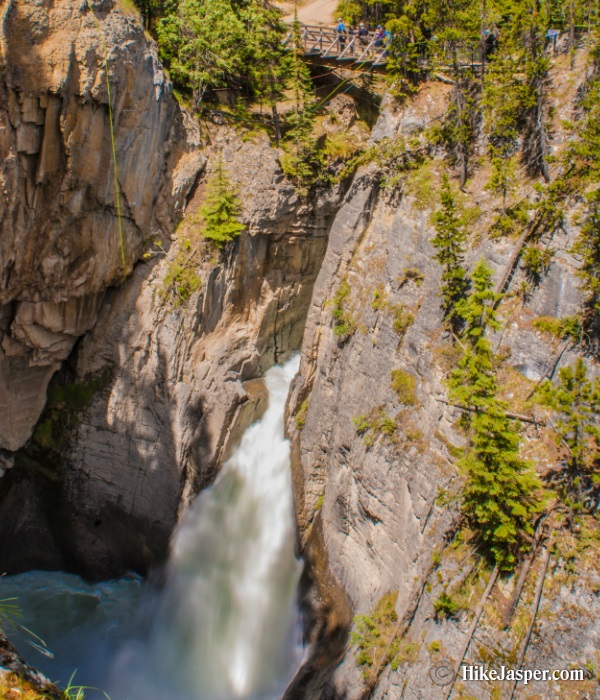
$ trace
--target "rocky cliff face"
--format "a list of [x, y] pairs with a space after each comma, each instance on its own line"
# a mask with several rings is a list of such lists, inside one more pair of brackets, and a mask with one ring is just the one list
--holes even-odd
[[[170, 89], [137, 22], [102, 4], [93, 15], [84, 5], [67, 16], [48, 14], [58, 32], [66, 26], [74, 46], [60, 45], [74, 66], [89, 65], [97, 85], [84, 92], [92, 77], [69, 83], [70, 121], [80, 125], [81, 137], [61, 132], [51, 137], [79, 150], [56, 166], [63, 188], [78, 186], [80, 209], [58, 208], [54, 218], [75, 251], [85, 249], [85, 275], [72, 279], [63, 261], [46, 250], [50, 204], [40, 199], [36, 228], [26, 230], [42, 252], [37, 279], [29, 259], [18, 263], [28, 271], [7, 307], [4, 344], [19, 353], [6, 358], [6, 405], [19, 408], [19, 432], [14, 414], [6, 413], [6, 456], [26, 441], [44, 405], [48, 380], [65, 358], [70, 357], [48, 392], [49, 401], [31, 439], [2, 483], [0, 558], [9, 572], [35, 567], [75, 569], [93, 577], [114, 575], [131, 568], [143, 571], [166, 554], [169, 539], [180, 513], [195, 493], [213, 479], [218, 465], [264, 405], [264, 390], [259, 379], [264, 370], [299, 348], [313, 286], [325, 251], [329, 227], [345, 186], [321, 190], [302, 200], [282, 174], [277, 154], [265, 138], [256, 135], [245, 141], [227, 128], [211, 128], [209, 141], [202, 146], [169, 94]], [[174, 234], [174, 221], [199, 170], [208, 177], [220, 157], [240, 192], [247, 231], [222, 255], [198, 238], [196, 213], [204, 195], [204, 179], [187, 203], [187, 217]], [[128, 278], [124, 283], [111, 172], [110, 141], [102, 79], [102, 49], [95, 17], [106, 24], [110, 59], [119, 180], [122, 189]], [[180, 254], [189, 260], [202, 288], [181, 306], [171, 297], [169, 277]], [[54, 334], [48, 347], [16, 344], [26, 323]], [[53, 270], [54, 288], [42, 274], [53, 259], [63, 267]], [[92, 139], [89, 113], [97, 115], [99, 133]], [[103, 233], [88, 228], [87, 220], [104, 221]], [[105, 159], [94, 171], [85, 159]], [[130, 272], [134, 260], [146, 250], [146, 258]], [[98, 209], [88, 212], [92, 195]], [[35, 388], [35, 402], [24, 386]], [[6, 32], [15, 43], [15, 27]], [[133, 65], [142, 71], [133, 81]], [[87, 51], [87, 64], [76, 51]], [[17, 193], [10, 202], [18, 210]]]
[[[77, 339], [94, 326], [107, 289], [123, 282], [150, 238], [170, 232], [199, 168], [199, 157], [192, 150], [198, 138], [185, 132], [182, 116], [151, 44], [146, 40], [140, 21], [111, 2], [62, 1], [58, 3], [5, 0], [0, 9], [0, 143], [1, 165], [0, 227], [0, 448], [5, 464], [10, 465], [12, 453], [27, 441], [44, 405], [48, 381], [72, 349]], [[110, 124], [109, 89], [114, 129]], [[113, 161], [113, 135], [116, 173]]]
[[[289, 690], [287, 698], [441, 698], [444, 689], [432, 682], [428, 669], [443, 657], [458, 667], [458, 654], [471, 621], [467, 611], [445, 622], [433, 608], [441, 593], [470, 594], [467, 609], [473, 610], [484, 587], [483, 562], [464, 544], [447, 545], [456, 532], [456, 498], [462, 478], [452, 463], [464, 439], [456, 425], [460, 412], [445, 405], [444, 377], [459, 357], [443, 327], [439, 295], [439, 267], [433, 257], [431, 216], [447, 164], [440, 155], [390, 182], [390, 174], [374, 164], [361, 169], [353, 182], [352, 195], [337, 214], [310, 307], [303, 343], [300, 373], [292, 389], [288, 427], [292, 436], [294, 480], [302, 548], [309, 563], [305, 601], [314, 654]], [[578, 232], [578, 204], [573, 202], [564, 231], [542, 235], [541, 244], [556, 250], [546, 277], [524, 295], [525, 270], [516, 271], [500, 309], [505, 329], [492, 340], [506, 361], [502, 378], [506, 400], [516, 408], [558, 360], [569, 365], [577, 356], [573, 349], [534, 329], [531, 321], [540, 316], [564, 317], [576, 313], [582, 302], [576, 275], [577, 261], [570, 251]], [[575, 546], [571, 530], [563, 525], [552, 533], [558, 552], [547, 575], [536, 630], [527, 648], [526, 666], [563, 669], [597, 663], [598, 632], [592, 621], [598, 611], [597, 548], [583, 544], [574, 556], [583, 563], [575, 580], [563, 550]], [[497, 586], [470, 646], [469, 663], [515, 665], [534, 604], [534, 582], [545, 576], [543, 547], [532, 566], [530, 582], [508, 631], [500, 622], [515, 586], [515, 576]], [[463, 203], [475, 219], [469, 252], [469, 267], [483, 256], [502, 278], [517, 239], [487, 237], [497, 214], [496, 203], [484, 187], [488, 174], [479, 170], [470, 183]], [[411, 139], [413, 149], [423, 145], [422, 131], [446, 110], [446, 86], [431, 85], [402, 110], [385, 109], [373, 133], [374, 140]], [[565, 75], [555, 66], [554, 79], [564, 87], [558, 106], [554, 146], [559, 151], [566, 137], [557, 120], [571, 116], [577, 89], [584, 77], [582, 57], [576, 77], [568, 76], [569, 94], [564, 94]], [[537, 426], [526, 430], [526, 453], [538, 461], [542, 474], [554, 458], [551, 435]], [[366, 615], [381, 639], [364, 643], [376, 661], [359, 658], [360, 648], [348, 638], [354, 615]], [[583, 683], [552, 686], [561, 697], [600, 697], [596, 682], [589, 678]], [[499, 697], [492, 683], [457, 683], [457, 697]], [[393, 663], [383, 662], [381, 649], [393, 648]], [[560, 644], [553, 625], [561, 618]], [[546, 692], [549, 685], [539, 684], [531, 692]], [[590, 360], [590, 371], [598, 373], [598, 366]], [[518, 195], [527, 195], [529, 182]]]
[[[461, 478], [452, 463], [464, 438], [456, 427], [459, 412], [445, 405], [444, 377], [458, 357], [443, 327], [438, 294], [440, 269], [433, 259], [431, 217], [447, 162], [428, 146], [422, 132], [446, 111], [449, 86], [430, 84], [402, 109], [385, 108], [372, 136], [382, 150], [349, 181], [300, 198], [282, 173], [276, 152], [261, 135], [243, 139], [233, 129], [212, 127], [203, 139], [180, 110], [139, 21], [112, 2], [6, 0], [1, 7], [0, 141], [2, 156], [0, 208], [0, 460], [10, 468], [0, 483], [0, 561], [5, 572], [38, 567], [75, 569], [92, 577], [112, 576], [132, 567], [142, 572], [165, 555], [172, 530], [191, 497], [210, 482], [243, 430], [264, 408], [263, 370], [302, 346], [302, 365], [289, 404], [300, 546], [308, 563], [303, 590], [313, 654], [288, 692], [289, 698], [439, 698], [427, 670], [442, 655], [454, 662], [470, 622], [466, 611], [444, 622], [433, 607], [442, 592], [466, 590], [476, 601], [490, 572], [469, 546], [446, 546], [454, 534]], [[571, 247], [577, 233], [577, 201], [569, 209], [566, 229], [541, 239], [556, 252], [539, 285], [524, 293], [525, 272], [517, 270], [501, 309], [505, 329], [492, 339], [503, 356], [505, 398], [517, 406], [557, 361], [568, 365], [578, 353], [533, 327], [536, 316], [571, 316], [582, 304]], [[596, 549], [574, 540], [570, 529], [556, 524], [554, 557], [526, 662], [549, 668], [598, 663]], [[194, 237], [205, 183], [220, 157], [240, 190], [246, 232], [221, 255]], [[471, 646], [472, 660], [515, 659], [534, 606], [536, 581], [545, 575], [543, 555], [536, 560], [513, 628], [503, 631], [494, 610], [504, 611], [516, 582], [511, 578], [498, 585]], [[515, 246], [511, 237], [489, 238], [498, 204], [484, 187], [489, 175], [482, 166], [475, 175], [461, 204], [472, 222], [469, 265], [484, 256], [501, 278]], [[381, 618], [383, 634], [398, 646], [394, 664], [359, 665], [348, 637], [356, 613]], [[584, 70], [581, 56], [574, 73], [556, 94], [554, 146], [560, 150]], [[173, 266], [182, 254], [202, 284], [182, 305], [169, 294]], [[551, 435], [535, 426], [526, 429], [527, 449], [544, 466], [553, 460]], [[108, 92], [110, 84], [120, 213], [117, 209]], [[493, 690], [481, 684], [458, 690], [485, 699]], [[597, 697], [597, 688], [577, 686], [572, 697]], [[573, 578], [578, 561], [591, 573]], [[187, 215], [176, 232], [175, 225], [185, 207]], [[416, 152], [429, 154], [420, 166]], [[531, 196], [528, 182], [519, 194]]]

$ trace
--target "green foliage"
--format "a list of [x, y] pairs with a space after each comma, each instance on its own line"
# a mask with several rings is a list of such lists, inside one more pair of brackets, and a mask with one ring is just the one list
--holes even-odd
[[295, 419], [296, 429], [300, 430], [304, 427], [309, 406], [309, 400], [307, 397], [302, 403], [296, 414]]
[[357, 24], [361, 17], [362, 13], [362, 8], [360, 4], [354, 0], [339, 0], [335, 14], [343, 19], [344, 22], [349, 26], [353, 26]]
[[198, 108], [208, 87], [224, 87], [231, 78], [241, 71], [243, 55], [239, 50], [245, 39], [244, 24], [229, 0], [179, 0], [177, 11], [161, 19], [157, 26], [157, 32], [161, 56], [167, 62], [171, 76], [178, 83], [190, 87], [194, 96], [194, 106]]
[[393, 315], [392, 328], [400, 339], [402, 339], [408, 329], [414, 322], [415, 318], [414, 314], [405, 309], [402, 304], [397, 304], [393, 309]]
[[581, 257], [581, 265], [578, 274], [582, 281], [581, 286], [585, 296], [585, 304], [584, 325], [589, 329], [594, 329], [600, 318], [600, 191], [596, 190], [588, 196], [586, 218], [579, 237], [572, 251]]
[[356, 647], [356, 660], [358, 665], [362, 667], [364, 678], [369, 679], [371, 669], [379, 664], [383, 665], [391, 660], [393, 636], [398, 617], [395, 608], [398, 592], [394, 591], [386, 594], [380, 599], [370, 615], [359, 615], [354, 618], [355, 628], [351, 635], [351, 644]]
[[317, 142], [313, 130], [315, 116], [312, 106], [314, 92], [310, 72], [304, 60], [304, 52], [301, 35], [301, 29], [296, 12], [292, 26], [292, 33], [287, 60], [288, 84], [293, 97], [294, 105], [286, 120], [288, 129], [284, 141], [286, 152], [281, 162], [284, 171], [297, 187], [301, 193], [305, 193], [316, 178], [316, 172], [319, 162], [317, 150]]
[[419, 64], [420, 47], [423, 41], [423, 37], [420, 28], [405, 15], [401, 15], [400, 17], [388, 20], [385, 28], [391, 32], [392, 38], [387, 48], [387, 77], [392, 86], [391, 94], [401, 101], [415, 92], [421, 77], [421, 70]]
[[95, 394], [106, 386], [109, 381], [109, 377], [106, 372], [85, 381], [61, 384], [59, 383], [51, 383], [48, 388], [47, 393], [47, 401], [50, 406], [59, 410], [65, 410], [71, 412], [78, 412], [83, 410], [88, 406]]
[[181, 86], [193, 94], [194, 108], [198, 109], [207, 91], [214, 88], [247, 86], [260, 101], [265, 100], [273, 109], [277, 134], [279, 129], [275, 103], [283, 97], [287, 78], [287, 57], [282, 41], [287, 30], [281, 19], [281, 11], [271, 5], [254, 0], [238, 3], [231, 0], [179, 0], [164, 7], [154, 25], [162, 59], [167, 63], [172, 78]]
[[48, 385], [46, 405], [30, 441], [17, 455], [16, 464], [26, 469], [36, 470], [52, 481], [56, 481], [65, 464], [64, 453], [68, 446], [72, 434], [79, 424], [80, 417], [88, 407], [96, 394], [104, 389], [110, 383], [110, 374], [103, 373], [79, 382], [67, 382], [62, 378], [56, 378]]
[[491, 161], [492, 169], [492, 174], [489, 181], [484, 188], [496, 195], [502, 195], [502, 211], [505, 216], [507, 212], [507, 205], [506, 207], [507, 197], [516, 189], [517, 181], [517, 162], [515, 157], [502, 157], [494, 156]]
[[424, 210], [431, 206], [431, 203], [434, 198], [436, 189], [436, 184], [431, 161], [427, 161], [420, 163], [416, 163], [417, 167], [412, 170], [406, 179], [406, 190], [415, 196], [415, 208], [419, 210]]
[[459, 608], [457, 604], [449, 594], [444, 590], [433, 603], [436, 616], [436, 618], [441, 619], [450, 618], [454, 617]]
[[480, 92], [480, 83], [472, 78], [458, 77], [450, 96], [450, 104], [439, 133], [441, 140], [449, 151], [453, 163], [458, 171], [461, 189], [465, 186], [469, 172], [469, 164], [473, 151], [481, 116], [479, 104]]
[[559, 318], [542, 316], [533, 321], [533, 325], [535, 329], [549, 334], [561, 339], [571, 338], [575, 342], [581, 341], [582, 333], [581, 321], [579, 316], [575, 316]]
[[414, 406], [418, 404], [418, 400], [415, 392], [417, 380], [415, 376], [401, 369], [396, 369], [391, 372], [391, 387], [397, 395], [398, 399], [400, 403], [409, 406]]
[[472, 293], [456, 305], [456, 312], [464, 323], [463, 337], [466, 344], [464, 354], [448, 379], [449, 395], [452, 402], [475, 409], [464, 417], [463, 422], [468, 431], [469, 443], [464, 455], [457, 463], [467, 476], [463, 494], [462, 512], [502, 569], [509, 570], [515, 567], [518, 552], [524, 546], [524, 536], [532, 533], [531, 519], [542, 508], [538, 494], [540, 484], [529, 463], [519, 457], [520, 438], [515, 423], [506, 417], [506, 404], [497, 399], [498, 388], [495, 370], [496, 358], [485, 335], [486, 328], [497, 330], [501, 327], [496, 315], [495, 305], [500, 298], [492, 289], [492, 272], [482, 260], [472, 272]]
[[402, 273], [397, 279], [398, 284], [401, 287], [410, 281], [413, 281], [417, 287], [421, 286], [426, 276], [417, 268], [405, 268]]
[[565, 459], [567, 467], [567, 495], [576, 495], [580, 501], [584, 498], [592, 499], [592, 506], [597, 508], [600, 483], [600, 378], [596, 377], [592, 379], [588, 377], [585, 363], [580, 357], [574, 365], [559, 370], [559, 379], [555, 385], [547, 379], [541, 386], [538, 393], [541, 402], [559, 413], [560, 417], [555, 425], [557, 445], [566, 450]]
[[233, 241], [245, 228], [239, 219], [241, 211], [241, 206], [236, 192], [230, 181], [221, 159], [219, 158], [215, 173], [207, 184], [206, 196], [200, 211], [200, 216], [202, 220], [202, 235], [214, 243], [217, 247], [221, 248], [227, 243]]
[[495, 238], [501, 236], [508, 236], [520, 233], [522, 229], [529, 221], [528, 204], [524, 201], [517, 203], [513, 206], [508, 207], [496, 221], [490, 230], [490, 238]]
[[502, 190], [510, 179], [497, 159], [505, 159], [513, 155], [519, 145], [519, 138], [522, 143], [522, 157], [526, 170], [533, 176], [543, 175], [546, 180], [550, 179], [546, 158], [549, 153], [549, 119], [551, 115], [548, 98], [549, 84], [549, 59], [544, 55], [543, 48], [545, 30], [539, 23], [539, 16], [533, 7], [528, 8], [524, 5], [514, 10], [509, 20], [509, 33], [503, 32], [500, 50], [490, 57], [482, 101], [490, 145], [490, 155], [496, 162], [497, 173], [494, 178], [494, 189]]
[[173, 303], [175, 308], [185, 305], [192, 295], [202, 287], [202, 281], [196, 270], [196, 265], [193, 261], [193, 252], [191, 256], [185, 250], [179, 250], [176, 254], [175, 258], [170, 262], [160, 292], [161, 299], [173, 299]]
[[344, 342], [350, 338], [355, 332], [357, 328], [356, 323], [352, 314], [347, 308], [347, 301], [352, 290], [348, 281], [345, 277], [340, 284], [336, 293], [333, 299], [333, 305], [332, 314], [334, 321], [333, 332], [339, 338], [340, 342]]
[[444, 317], [455, 330], [459, 329], [461, 321], [456, 314], [456, 306], [464, 298], [469, 286], [466, 270], [464, 266], [465, 244], [467, 235], [458, 215], [454, 196], [448, 177], [444, 176], [441, 193], [442, 208], [434, 214], [434, 224], [436, 231], [436, 235], [432, 240], [432, 244], [437, 250], [436, 259], [443, 267], [440, 292]]
[[523, 251], [521, 258], [523, 266], [530, 281], [535, 284], [539, 284], [543, 275], [547, 274], [549, 268], [554, 254], [554, 250], [548, 248], [542, 249], [536, 246], [526, 246]]
[[392, 418], [388, 416], [383, 405], [375, 408], [367, 415], [359, 415], [352, 418], [357, 434], [363, 436], [363, 442], [367, 448], [371, 448], [380, 434], [392, 439], [397, 429], [397, 424]]
[[371, 307], [375, 310], [380, 310], [386, 308], [388, 304], [386, 292], [375, 289], [373, 293], [373, 298], [371, 303]]

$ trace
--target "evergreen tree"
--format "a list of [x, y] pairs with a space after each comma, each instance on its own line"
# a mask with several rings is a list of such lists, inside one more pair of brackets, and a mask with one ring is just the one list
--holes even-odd
[[293, 110], [286, 116], [286, 123], [288, 128], [285, 139], [287, 152], [281, 163], [284, 170], [300, 188], [305, 188], [313, 177], [313, 161], [316, 148], [316, 140], [313, 133], [313, 128], [315, 116], [311, 108], [314, 97], [314, 91], [309, 69], [304, 59], [300, 25], [296, 11], [292, 27], [292, 34], [287, 64], [288, 82], [289, 88], [293, 96], [294, 104]]
[[523, 548], [526, 536], [532, 534], [532, 519], [541, 507], [538, 495], [540, 484], [529, 463], [519, 456], [520, 439], [517, 424], [506, 416], [506, 404], [496, 398], [498, 387], [494, 368], [497, 360], [485, 335], [486, 326], [497, 330], [500, 326], [494, 307], [499, 298], [492, 290], [491, 271], [483, 260], [473, 269], [471, 295], [457, 303], [457, 312], [464, 321], [465, 327], [463, 335], [466, 345], [464, 354], [448, 381], [450, 399], [473, 410], [464, 421], [468, 431], [469, 443], [463, 458], [457, 464], [467, 474], [463, 494], [462, 511], [467, 521], [491, 552], [496, 562], [502, 569], [509, 570], [515, 567], [518, 552]]
[[194, 108], [198, 109], [207, 89], [213, 87], [225, 86], [229, 79], [241, 73], [244, 62], [244, 52], [239, 49], [245, 46], [247, 35], [244, 25], [236, 13], [230, 0], [180, 0], [177, 12], [166, 17], [158, 23], [157, 31], [162, 58], [167, 61], [173, 79], [192, 88], [194, 100]]
[[473, 150], [481, 115], [479, 106], [480, 84], [471, 77], [461, 77], [457, 75], [454, 87], [450, 95], [450, 105], [444, 120], [441, 132], [442, 139], [449, 150], [454, 164], [457, 168], [459, 177], [461, 191], [465, 187], [469, 171], [469, 163]]
[[587, 214], [578, 239], [572, 251], [581, 256], [582, 262], [578, 273], [582, 281], [581, 287], [585, 295], [584, 327], [594, 336], [593, 340], [597, 341], [600, 329], [599, 325], [600, 313], [600, 191], [596, 190], [588, 196]]
[[555, 385], [548, 380], [540, 387], [540, 398], [542, 403], [560, 413], [560, 420], [555, 424], [557, 445], [562, 448], [566, 448], [565, 460], [567, 465], [567, 486], [569, 495], [575, 495], [580, 500], [590, 496], [595, 490], [594, 507], [598, 505], [598, 488], [600, 484], [600, 378], [588, 379], [586, 365], [580, 357], [574, 365], [559, 370], [559, 382]]
[[506, 214], [507, 208], [507, 197], [514, 191], [517, 181], [516, 174], [517, 168], [517, 164], [514, 157], [504, 157], [494, 156], [491, 161], [492, 167], [492, 174], [489, 181], [484, 188], [495, 194], [502, 196], [502, 208], [503, 214]]
[[266, 3], [251, 2], [240, 14], [248, 32], [248, 43], [246, 64], [249, 68], [252, 89], [255, 96], [261, 100], [265, 100], [272, 112], [276, 142], [279, 143], [281, 136], [280, 120], [276, 104], [284, 98], [288, 77], [288, 68], [286, 58], [286, 50], [281, 42], [287, 30], [281, 19], [281, 11]]
[[204, 203], [200, 209], [203, 227], [201, 235], [214, 242], [220, 249], [225, 244], [235, 239], [245, 228], [239, 219], [241, 208], [236, 192], [229, 180], [221, 159], [219, 158], [214, 176], [209, 181], [207, 185], [207, 193]]
[[400, 17], [389, 21], [385, 27], [392, 33], [392, 39], [388, 47], [388, 54], [386, 66], [388, 79], [392, 86], [392, 94], [396, 97], [401, 99], [407, 97], [416, 91], [421, 75], [421, 70], [419, 64], [419, 53], [423, 38], [419, 26], [414, 24], [405, 14]]
[[442, 208], [434, 215], [434, 223], [436, 234], [431, 243], [437, 248], [436, 259], [443, 266], [442, 281], [440, 292], [444, 317], [456, 332], [460, 327], [462, 321], [456, 314], [456, 305], [466, 294], [469, 284], [464, 264], [465, 244], [467, 233], [458, 216], [453, 192], [448, 177], [444, 175], [441, 193]]
[[591, 185], [593, 189], [587, 194], [586, 213], [578, 239], [573, 248], [573, 252], [581, 256], [581, 267], [578, 273], [582, 281], [581, 286], [585, 296], [585, 307], [582, 321], [591, 345], [597, 345], [600, 341], [600, 192], [597, 188], [597, 184], [600, 179], [600, 81], [594, 74], [588, 85], [587, 93], [583, 101], [584, 115], [583, 125], [580, 130], [580, 139], [571, 149], [572, 168], [571, 181], [580, 180], [582, 187]]

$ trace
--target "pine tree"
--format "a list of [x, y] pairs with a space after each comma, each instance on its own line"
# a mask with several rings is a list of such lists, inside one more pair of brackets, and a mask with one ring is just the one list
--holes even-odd
[[493, 156], [491, 161], [492, 169], [492, 174], [489, 181], [485, 186], [486, 189], [497, 195], [502, 195], [502, 208], [503, 214], [506, 214], [507, 208], [507, 198], [515, 189], [517, 182], [516, 174], [517, 168], [517, 163], [515, 157], [507, 157]]
[[437, 232], [431, 243], [437, 248], [436, 260], [443, 266], [442, 281], [440, 292], [444, 317], [456, 332], [460, 327], [461, 322], [455, 311], [456, 304], [465, 297], [469, 284], [466, 270], [464, 266], [465, 243], [467, 236], [466, 231], [457, 213], [454, 195], [448, 177], [444, 176], [441, 193], [442, 208], [434, 216], [434, 225]]
[[580, 140], [572, 147], [570, 155], [572, 159], [573, 167], [572, 182], [577, 176], [582, 182], [582, 186], [589, 185], [593, 188], [587, 195], [585, 218], [578, 239], [573, 247], [573, 252], [581, 256], [581, 266], [578, 274], [582, 281], [581, 286], [584, 296], [584, 310], [582, 322], [590, 343], [597, 346], [600, 341], [600, 192], [597, 188], [597, 183], [600, 179], [600, 81], [594, 76], [588, 85], [587, 93], [583, 101], [584, 115], [583, 125], [580, 130]]
[[470, 77], [464, 77], [456, 76], [455, 85], [450, 95], [450, 105], [444, 120], [441, 132], [442, 139], [450, 152], [453, 164], [457, 167], [461, 191], [465, 187], [469, 171], [469, 164], [473, 151], [481, 116], [479, 104], [480, 84]]
[[292, 127], [288, 133], [288, 138], [296, 143], [299, 150], [302, 150], [303, 144], [312, 132], [314, 117], [310, 109], [310, 105], [314, 97], [314, 93], [310, 71], [304, 59], [300, 24], [296, 10], [292, 27], [292, 35], [287, 69], [289, 77], [288, 82], [289, 88], [293, 95], [294, 105], [292, 114], [288, 116], [288, 124]]
[[229, 180], [221, 159], [219, 159], [215, 173], [207, 185], [207, 194], [203, 206], [199, 209], [203, 224], [202, 235], [213, 242], [220, 248], [225, 244], [235, 239], [245, 228], [239, 219], [241, 208], [237, 195]]
[[421, 70], [419, 64], [419, 49], [423, 40], [422, 33], [419, 27], [404, 14], [400, 17], [389, 21], [385, 27], [391, 32], [393, 38], [388, 47], [388, 54], [386, 66], [388, 79], [392, 86], [391, 92], [396, 98], [403, 99], [416, 92], [421, 76]]
[[286, 123], [288, 128], [285, 139], [286, 154], [282, 161], [283, 169], [302, 190], [306, 188], [314, 176], [313, 161], [316, 148], [316, 139], [313, 133], [313, 128], [315, 117], [311, 105], [314, 98], [314, 91], [309, 69], [304, 59], [300, 25], [296, 11], [292, 27], [292, 34], [287, 64], [288, 86], [293, 95], [294, 105], [293, 110], [286, 116]]
[[242, 72], [247, 35], [244, 25], [236, 13], [230, 0], [180, 0], [177, 12], [169, 15], [160, 21], [157, 26], [157, 31], [162, 58], [167, 61], [172, 77], [178, 82], [191, 87], [194, 98], [194, 108], [198, 109], [208, 88], [223, 86], [234, 76]]
[[285, 46], [281, 43], [287, 29], [281, 20], [281, 11], [266, 3], [251, 2], [240, 14], [248, 32], [248, 42], [246, 64], [249, 68], [252, 89], [255, 96], [266, 101], [272, 112], [276, 142], [281, 141], [281, 129], [277, 103], [284, 99], [288, 75]]
[[559, 370], [559, 379], [556, 385], [548, 380], [540, 387], [539, 394], [542, 403], [560, 413], [560, 419], [555, 423], [557, 445], [561, 448], [566, 448], [565, 460], [567, 467], [567, 494], [580, 500], [593, 496], [594, 508], [598, 505], [598, 487], [600, 487], [600, 378], [588, 379], [586, 365], [580, 357], [574, 365]]
[[532, 534], [532, 519], [542, 506], [538, 494], [540, 483], [529, 463], [519, 456], [520, 439], [517, 424], [506, 416], [507, 404], [497, 399], [496, 358], [485, 335], [486, 328], [498, 329], [500, 325], [494, 307], [500, 296], [493, 292], [491, 272], [483, 260], [474, 269], [472, 275], [473, 290], [469, 296], [456, 304], [457, 313], [465, 323], [463, 335], [466, 345], [464, 355], [448, 379], [449, 396], [452, 401], [471, 409], [464, 422], [469, 434], [469, 443], [463, 458], [457, 464], [467, 474], [463, 492], [462, 511], [468, 523], [476, 532], [501, 568], [507, 570], [514, 568], [518, 553], [524, 546], [526, 536]]

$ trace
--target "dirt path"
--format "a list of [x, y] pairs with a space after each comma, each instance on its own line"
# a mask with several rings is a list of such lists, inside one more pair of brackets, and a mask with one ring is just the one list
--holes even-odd
[[[298, 17], [300, 22], [306, 24], [321, 24], [330, 26], [334, 26], [336, 17], [334, 15], [339, 0], [310, 0], [298, 8]], [[280, 3], [283, 10], [287, 13], [283, 20], [290, 23], [294, 17], [294, 6], [290, 3]]]

